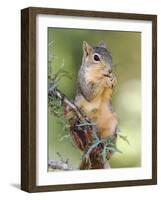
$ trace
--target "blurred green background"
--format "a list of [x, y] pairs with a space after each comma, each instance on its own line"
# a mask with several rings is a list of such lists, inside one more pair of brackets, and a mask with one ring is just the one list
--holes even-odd
[[[66, 70], [72, 73], [72, 79], [64, 78], [60, 81], [59, 89], [72, 100], [75, 94], [77, 73], [81, 64], [82, 56], [82, 43], [84, 40], [93, 46], [96, 46], [101, 39], [106, 43], [107, 47], [111, 53], [113, 60], [113, 71], [117, 78], [118, 82], [113, 94], [112, 102], [114, 111], [117, 113], [119, 120], [119, 125], [120, 133], [128, 138], [130, 145], [118, 137], [117, 146], [123, 153], [115, 153], [110, 160], [110, 164], [112, 168], [133, 167], [139, 167], [141, 164], [141, 33], [137, 32], [109, 31], [86, 30], [54, 28], [48, 28], [48, 59], [52, 62], [52, 66], [55, 73], [62, 64]], [[64, 159], [69, 159], [69, 164], [77, 168], [81, 160], [81, 152], [74, 147], [71, 143], [70, 138], [65, 138], [61, 140], [63, 135], [65, 135], [62, 126], [57, 118], [48, 113], [48, 159], [60, 159], [57, 153], [58, 151]]]

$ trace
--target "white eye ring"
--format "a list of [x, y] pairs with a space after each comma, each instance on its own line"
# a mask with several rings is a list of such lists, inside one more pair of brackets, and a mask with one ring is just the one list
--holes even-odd
[[100, 62], [100, 55], [96, 53], [94, 55], [93, 53], [93, 58], [94, 62]]

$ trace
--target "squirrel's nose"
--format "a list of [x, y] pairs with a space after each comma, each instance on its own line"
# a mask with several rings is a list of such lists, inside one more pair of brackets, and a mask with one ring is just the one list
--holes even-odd
[[112, 73], [112, 69], [109, 65], [105, 65], [105, 68], [104, 69], [108, 75], [109, 74]]
[[105, 72], [103, 73], [110, 74], [112, 73], [112, 68], [108, 65], [104, 65], [103, 71]]
[[110, 69], [109, 68], [108, 73], [112, 73], [112, 69]]
[[113, 73], [112, 72], [112, 69], [106, 69], [106, 73], [109, 74]]
[[111, 75], [112, 71], [112, 69], [109, 69], [104, 71], [104, 76], [110, 77], [109, 76]]

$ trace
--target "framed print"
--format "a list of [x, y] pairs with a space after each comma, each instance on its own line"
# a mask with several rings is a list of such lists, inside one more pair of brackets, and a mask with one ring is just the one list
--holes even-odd
[[157, 184], [157, 15], [87, 11], [29, 7], [21, 11], [21, 189], [30, 192], [36, 192], [64, 190], [145, 185]]

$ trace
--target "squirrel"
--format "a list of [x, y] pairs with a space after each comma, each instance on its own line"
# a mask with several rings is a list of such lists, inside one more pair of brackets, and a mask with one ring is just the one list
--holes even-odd
[[116, 78], [112, 72], [112, 58], [110, 53], [103, 41], [99, 42], [99, 44], [95, 47], [93, 47], [83, 40], [83, 54], [82, 63], [79, 70], [77, 78], [77, 87], [76, 94], [74, 102], [77, 107], [82, 110], [89, 119], [96, 124], [97, 134], [99, 138], [112, 137], [116, 132], [118, 121], [116, 114], [112, 110], [111, 100], [113, 89], [117, 82]]

